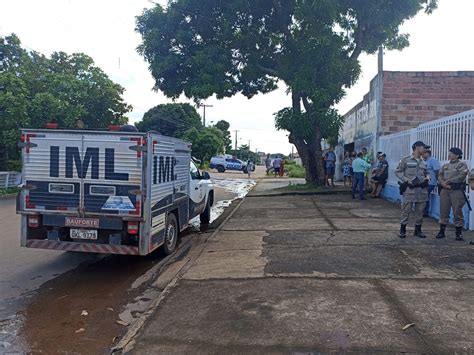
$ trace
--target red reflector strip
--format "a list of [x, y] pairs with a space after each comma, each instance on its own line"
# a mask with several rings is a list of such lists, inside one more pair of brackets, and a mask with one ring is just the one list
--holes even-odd
[[132, 215], [140, 215], [141, 213], [141, 205], [140, 196], [137, 196], [137, 199], [135, 205], [135, 211], [130, 211], [129, 214]]
[[30, 204], [30, 200], [29, 195], [26, 195], [25, 198], [25, 207], [31, 209], [37, 208], [36, 207], [36, 205], [31, 203]]
[[[144, 145], [144, 139], [141, 137], [133, 137], [129, 139], [132, 141], [138, 142], [137, 143], [137, 145], [142, 146]], [[137, 158], [141, 158], [142, 157], [142, 153], [141, 151], [137, 151]]]
[[[32, 138], [36, 137], [36, 134], [26, 134], [26, 137], [22, 136], [21, 138], [22, 142], [30, 142], [30, 138]], [[30, 153], [30, 149], [31, 149], [30, 147], [26, 147], [25, 151], [26, 153]]]
[[68, 209], [68, 207], [57, 207], [56, 210], [65, 211], [69, 210]]

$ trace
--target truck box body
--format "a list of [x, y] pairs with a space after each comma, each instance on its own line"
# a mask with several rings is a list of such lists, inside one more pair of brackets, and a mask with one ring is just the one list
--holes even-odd
[[190, 204], [190, 170], [191, 148], [190, 143], [153, 133], [95, 131], [79, 130], [34, 130], [24, 129], [22, 133], [23, 160], [22, 189], [19, 194], [18, 213], [22, 214], [22, 230], [21, 245], [26, 247], [108, 253], [146, 255], [164, 243], [167, 216], [171, 212], [175, 214], [181, 231], [185, 228], [193, 215]]

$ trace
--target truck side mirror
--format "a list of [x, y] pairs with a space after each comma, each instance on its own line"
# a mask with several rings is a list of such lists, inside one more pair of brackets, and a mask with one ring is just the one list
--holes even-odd
[[209, 173], [205, 171], [205, 172], [202, 173], [202, 178], [206, 180], [210, 180], [211, 178]]

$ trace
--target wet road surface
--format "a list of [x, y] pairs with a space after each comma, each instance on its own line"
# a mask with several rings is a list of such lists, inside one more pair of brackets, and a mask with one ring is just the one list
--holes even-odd
[[[153, 298], [157, 297], [160, 291], [148, 287], [163, 267], [165, 261], [162, 253], [157, 252], [145, 257], [75, 253], [23, 248], [19, 248], [19, 238], [20, 218], [15, 213], [15, 199], [5, 199], [0, 201], [0, 295], [0, 354], [6, 352], [13, 353], [26, 351], [48, 353], [69, 352], [76, 353], [89, 353], [106, 352], [125, 331], [127, 326], [142, 312], [146, 309]], [[242, 198], [255, 183], [244, 174], [228, 173], [220, 174], [211, 172], [215, 188], [215, 203], [213, 207], [211, 221], [217, 219], [231, 203], [235, 199]], [[181, 247], [189, 248], [191, 239], [199, 238], [199, 234], [206, 231], [199, 229], [199, 219], [193, 221], [193, 227], [181, 236]]]

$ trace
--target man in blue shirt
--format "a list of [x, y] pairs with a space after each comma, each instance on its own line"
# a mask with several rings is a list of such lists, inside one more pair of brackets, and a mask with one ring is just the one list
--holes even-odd
[[356, 159], [353, 161], [352, 165], [354, 176], [354, 181], [352, 187], [352, 199], [355, 199], [355, 193], [358, 187], [359, 189], [359, 196], [360, 200], [365, 200], [364, 193], [364, 186], [365, 174], [372, 166], [363, 159], [363, 153], [359, 152]]
[[430, 203], [432, 192], [435, 188], [437, 186], [439, 170], [440, 170], [440, 165], [439, 161], [435, 158], [433, 158], [431, 154], [431, 150], [427, 149], [423, 155], [424, 160], [426, 161], [428, 175], [429, 173], [430, 180], [428, 188], [428, 200], [425, 207], [423, 214], [424, 217], [428, 217], [430, 210]]

